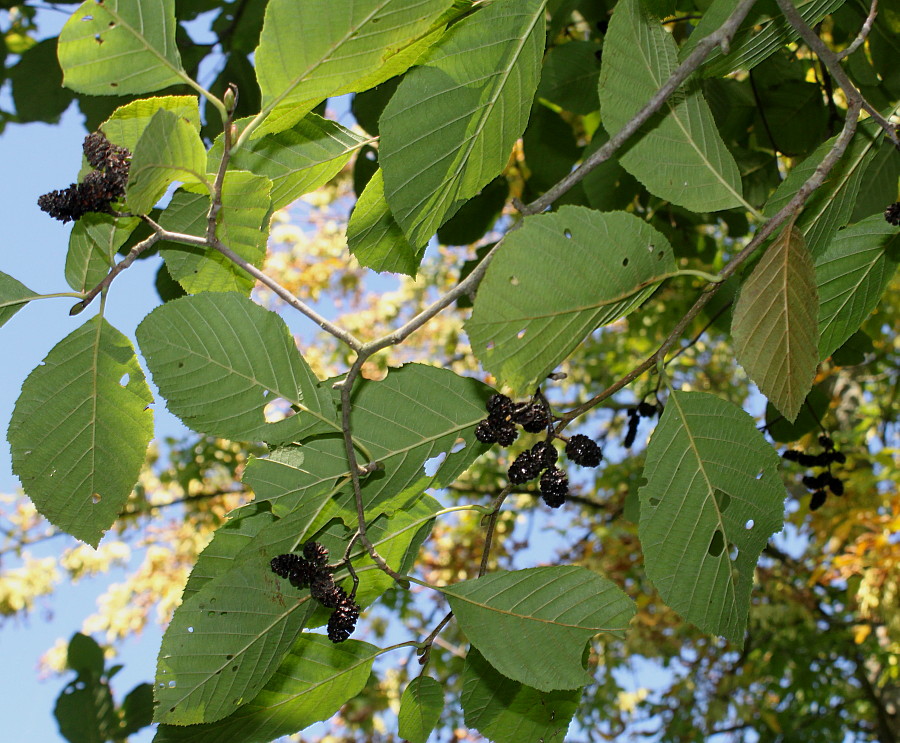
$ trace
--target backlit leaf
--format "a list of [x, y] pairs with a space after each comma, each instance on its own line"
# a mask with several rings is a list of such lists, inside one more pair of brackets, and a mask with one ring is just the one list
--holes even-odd
[[410, 743], [425, 743], [438, 721], [444, 705], [443, 691], [441, 685], [433, 678], [426, 676], [418, 676], [409, 683], [404, 691], [400, 701], [400, 708], [398, 718], [398, 734]]
[[770, 402], [791, 422], [795, 419], [812, 385], [818, 363], [817, 344], [818, 337], [817, 320], [819, 302], [814, 265], [801, 233], [789, 223], [769, 246], [752, 272], [743, 282], [733, 313], [732, 332], [737, 359]]
[[756, 421], [735, 405], [708, 393], [675, 391], [669, 396], [662, 418], [648, 445], [644, 475], [648, 482], [640, 491], [640, 517], [639, 532], [647, 572], [666, 604], [704, 631], [723, 635], [737, 644], [743, 641], [756, 562], [771, 535], [782, 528], [784, 489], [778, 470], [780, 458], [756, 427]]
[[23, 308], [29, 299], [35, 297], [36, 293], [14, 278], [0, 271], [0, 328], [19, 311]]
[[102, 3], [92, 0], [86, 0], [67, 21], [59, 35], [58, 58], [64, 73], [64, 84], [72, 90], [92, 95], [121, 95], [146, 93], [182, 82], [184, 78], [180, 57], [175, 41], [174, 0], [158, 0], [149, 4], [140, 0], [106, 0]]
[[93, 288], [104, 278], [115, 263], [117, 251], [125, 242], [139, 223], [138, 218], [115, 218], [110, 215], [98, 213], [88, 213], [76, 221], [70, 234], [66, 263], [65, 274], [67, 282], [73, 290], [84, 292]]
[[436, 229], [505, 168], [511, 148], [524, 131], [539, 77], [544, 38], [544, 0], [497, 0], [451, 27], [422, 65], [406, 75], [380, 118], [381, 142], [379, 160], [384, 171], [385, 193], [391, 210], [413, 247], [423, 247]]
[[112, 114], [100, 127], [110, 141], [133, 152], [141, 136], [158, 110], [165, 110], [171, 112], [192, 125], [198, 132], [200, 128], [200, 116], [197, 96], [161, 96], [136, 100], [118, 108]]

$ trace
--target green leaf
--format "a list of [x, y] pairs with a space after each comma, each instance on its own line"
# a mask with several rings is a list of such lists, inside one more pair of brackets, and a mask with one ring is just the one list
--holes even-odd
[[[474, 350], [485, 369], [493, 373], [501, 384], [509, 385], [517, 393], [531, 392], [589, 333], [636, 308], [654, 289], [657, 282], [676, 269], [672, 249], [665, 237], [636, 216], [623, 212], [600, 213], [583, 207], [565, 206], [556, 213], [526, 217], [522, 228], [507, 235], [489, 267], [476, 296], [473, 314], [465, 326]], [[564, 285], [559, 278], [576, 275], [580, 280]]]
[[57, 344], [39, 366], [27, 377], [15, 407], [7, 435], [11, 446], [13, 470], [38, 510], [57, 527], [94, 546], [115, 520], [137, 480], [153, 430], [150, 392], [129, 340], [99, 316], [82, 325]]
[[[838, 229], [847, 224], [853, 211], [865, 172], [875, 156], [882, 138], [873, 122], [866, 121], [860, 123], [848, 148], [831, 171], [825, 183], [810, 196], [795, 223], [795, 227], [804, 234], [806, 246], [814, 258], [818, 259]], [[799, 165], [793, 168], [766, 203], [764, 213], [766, 217], [772, 217], [792, 199], [803, 184], [812, 174], [835, 143], [836, 136], [827, 141]]]
[[869, 164], [862, 179], [853, 212], [849, 219], [851, 224], [873, 214], [882, 212], [885, 206], [885, 194], [889, 194], [895, 189], [900, 178], [900, 151], [894, 147], [887, 146], [878, 148], [874, 157]]
[[219, 720], [232, 714], [258, 694], [273, 675], [304, 626], [316, 603], [308, 595], [298, 598], [284, 593], [296, 590], [272, 573], [266, 561], [261, 559], [242, 563], [209, 582], [177, 609], [163, 639], [158, 660], [155, 691], [157, 705], [154, 720], [158, 722], [185, 725]]
[[804, 402], [797, 417], [792, 423], [787, 421], [770, 402], [766, 405], [765, 418], [768, 433], [774, 441], [784, 443], [796, 441], [806, 434], [819, 428], [820, 422], [828, 412], [830, 396], [821, 383], [811, 389]]
[[228, 571], [233, 565], [238, 554], [253, 541], [263, 528], [275, 522], [277, 517], [266, 511], [256, 513], [242, 514], [230, 519], [217, 529], [212, 539], [199, 555], [189, 577], [182, 596], [182, 602], [186, 601], [195, 594], [207, 583]]
[[[693, 211], [716, 211], [742, 205], [741, 182], [738, 167], [717, 131], [711, 112], [696, 81], [690, 81], [668, 99], [658, 115], [650, 119], [619, 159], [622, 166], [639, 180], [652, 194]], [[622, 0], [616, 6], [605, 40], [600, 80], [600, 102], [603, 125], [611, 136], [619, 131], [650, 99], [678, 66], [677, 47], [671, 35], [642, 9], [639, 0]]]
[[431, 677], [425, 676], [419, 676], [412, 680], [407, 686], [403, 693], [400, 702], [398, 735], [411, 743], [425, 743], [439, 720], [444, 704], [443, 691], [440, 683]]
[[254, 699], [220, 721], [191, 727], [161, 725], [153, 743], [175, 743], [179, 741], [194, 743], [266, 743], [281, 736], [293, 734], [316, 722], [330, 718], [347, 701], [360, 693], [368, 680], [374, 659], [380, 651], [373, 645], [353, 640], [338, 644], [331, 643], [325, 636], [306, 633], [297, 640], [275, 673]]
[[599, 109], [599, 101], [597, 92], [600, 72], [600, 63], [597, 53], [601, 47], [596, 41], [572, 41], [550, 49], [545, 59], [537, 92], [537, 97], [545, 99], [573, 113], [586, 115]]
[[38, 121], [57, 123], [74, 98], [73, 93], [62, 86], [62, 73], [57, 60], [57, 38], [50, 38], [40, 42], [26, 51], [16, 65], [9, 70], [9, 75], [12, 85], [11, 93], [15, 106], [16, 119], [21, 123]]
[[[730, 52], [724, 57], [719, 46], [712, 48], [701, 71], [704, 76], [713, 77], [725, 76], [734, 71], [751, 69], [789, 42], [795, 40], [799, 36], [780, 11], [775, 1], [758, 2], [739, 27], [730, 45]], [[698, 42], [719, 28], [735, 8], [734, 0], [714, 0], [680, 51], [679, 59], [684, 60], [693, 50]], [[809, 27], [813, 27], [827, 15], [843, 5], [846, 0], [791, 0]]]
[[639, 534], [648, 574], [667, 605], [704, 631], [723, 635], [737, 644], [743, 641], [756, 562], [771, 535], [782, 528], [784, 489], [779, 472], [779, 457], [755, 426], [755, 421], [741, 409], [708, 393], [675, 391], [669, 396], [662, 418], [648, 445], [644, 475], [648, 482], [640, 491], [640, 515]]
[[881, 214], [869, 217], [838, 233], [816, 261], [815, 276], [820, 296], [818, 323], [818, 358], [826, 359], [856, 332], [862, 323], [875, 308], [900, 264], [900, 231], [885, 221]]
[[153, 709], [153, 688], [151, 684], [143, 683], [134, 687], [126, 696], [122, 704], [122, 724], [116, 732], [118, 736], [125, 737], [133, 734], [152, 723]]
[[510, 192], [509, 182], [502, 174], [484, 187], [481, 192], [462, 206], [459, 211], [438, 230], [438, 241], [445, 245], [467, 245], [479, 241], [493, 226], [500, 216]]
[[505, 168], [511, 149], [527, 125], [532, 98], [537, 87], [544, 44], [544, 0], [498, 0], [451, 27], [423, 64], [406, 75], [380, 118], [380, 162], [384, 171], [385, 193], [392, 212], [414, 248], [425, 245], [436, 229]]
[[163, 110], [170, 112], [189, 123], [199, 132], [200, 126], [200, 116], [197, 96], [163, 96], [136, 100], [118, 108], [112, 114], [100, 127], [110, 142], [134, 152], [141, 136], [157, 112]]
[[814, 265], [801, 233], [789, 223], [766, 250], [750, 275], [744, 281], [733, 312], [732, 332], [737, 359], [770, 402], [791, 422], [795, 420], [802, 404], [812, 386], [819, 358], [816, 351], [818, 335], [817, 320], [819, 302]]
[[496, 743], [520, 743], [524, 741], [543, 741], [547, 743], [563, 743], [569, 724], [577, 709], [582, 689], [543, 692], [516, 682], [498, 673], [475, 648], [468, 651], [463, 673], [461, 703], [465, 716], [465, 724]]
[[278, 131], [289, 128], [321, 101], [333, 94], [354, 92], [367, 89], [401, 72], [415, 61], [424, 49], [419, 48], [403, 67], [388, 70], [384, 76], [372, 74], [405, 49], [427, 34], [432, 24], [449, 5], [448, 0], [269, 0], [259, 46], [255, 54], [257, 76], [262, 93], [264, 110], [277, 109], [271, 119], [256, 134]]
[[[333, 178], [367, 140], [334, 122], [310, 113], [289, 130], [249, 141], [232, 154], [229, 166], [233, 169], [248, 171], [272, 180], [272, 210], [282, 209], [304, 194], [315, 190]], [[217, 171], [223, 150], [222, 137], [218, 137], [209, 154], [208, 170]]]
[[502, 571], [442, 588], [464, 634], [491, 665], [506, 677], [543, 691], [580, 688], [592, 680], [583, 668], [582, 655], [588, 640], [599, 632], [622, 634], [634, 613], [634, 603], [615, 584], [591, 571], [577, 566], [548, 566], [508, 572]]
[[58, 697], [54, 710], [54, 715], [59, 726], [60, 734], [71, 743], [105, 743], [118, 728], [113, 699], [108, 684], [91, 674], [84, 674], [68, 684]]
[[58, 58], [64, 73], [64, 84], [72, 90], [91, 95], [113, 95], [142, 94], [183, 82], [185, 78], [175, 38], [174, 0], [161, 0], [153, 5], [152, 13], [141, 0], [106, 0], [102, 3], [91, 0], [86, 0], [67, 21], [59, 35]]
[[138, 141], [133, 154], [126, 191], [126, 200], [131, 210], [137, 214], [146, 214], [159, 200], [173, 181], [206, 184], [206, 150], [195, 127], [183, 118], [165, 109], [159, 109], [153, 116]]
[[[371, 514], [390, 513], [427, 488], [447, 487], [487, 448], [474, 438], [474, 428], [485, 415], [485, 403], [493, 390], [478, 381], [460, 376], [450, 371], [418, 364], [408, 364], [399, 369], [392, 369], [384, 381], [366, 381], [354, 391], [352, 423], [355, 441], [366, 447], [383, 469], [363, 478], [361, 485], [364, 507]], [[349, 474], [343, 442], [339, 437], [320, 437], [298, 446], [276, 450], [266, 459], [250, 459], [243, 478], [255, 490], [257, 499], [270, 500], [275, 514], [286, 514], [317, 494], [333, 492], [350, 495]], [[434, 475], [425, 475], [424, 464], [437, 456], [442, 459]], [[355, 515], [347, 523], [355, 523]]]
[[70, 287], [76, 291], [85, 292], [98, 285], [115, 264], [116, 252], [125, 242], [141, 221], [136, 218], [115, 218], [110, 215], [98, 213], [88, 213], [76, 221], [70, 234], [65, 271], [66, 280]]
[[103, 673], [105, 664], [103, 649], [89, 636], [76, 631], [68, 644], [67, 655], [67, 667], [81, 674], [93, 674], [98, 677]]
[[384, 196], [383, 171], [379, 168], [370, 179], [355, 205], [347, 227], [348, 248], [362, 266], [381, 272], [396, 272], [415, 277], [425, 250], [416, 250], [409, 242], [391, 213]]
[[[338, 431], [330, 392], [321, 389], [317, 379], [297, 350], [293, 338], [283, 320], [276, 314], [235, 293], [204, 293], [171, 301], [155, 309], [138, 325], [137, 338], [154, 378], [171, 411], [197, 432], [238, 440], [277, 443], [295, 441], [321, 431]], [[277, 422], [266, 422], [264, 408], [279, 399], [300, 412]]]
[[36, 293], [14, 278], [0, 271], [0, 327], [10, 320], [30, 299], [36, 297]]

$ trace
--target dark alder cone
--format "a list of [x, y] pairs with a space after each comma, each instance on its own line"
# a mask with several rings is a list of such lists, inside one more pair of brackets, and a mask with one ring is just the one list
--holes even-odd
[[318, 567], [304, 559], [299, 558], [297, 562], [292, 568], [288, 577], [292, 585], [297, 588], [305, 588], [318, 578], [320, 571]]
[[486, 409], [489, 415], [503, 418], [512, 413], [514, 407], [511, 399], [504, 395], [497, 393], [489, 398], [486, 405]]
[[543, 469], [555, 465], [558, 459], [558, 453], [555, 447], [550, 443], [546, 441], [539, 441], [530, 450], [533, 458], [541, 463]]
[[506, 424], [496, 429], [497, 433], [497, 441], [502, 447], [507, 447], [514, 443], [518, 436], [518, 432], [513, 424]]
[[305, 542], [303, 550], [304, 557], [312, 563], [320, 567], [326, 566], [328, 556], [328, 550], [322, 545], [316, 542]]
[[650, 403], [646, 402], [641, 402], [637, 408], [637, 412], [640, 417], [650, 418], [656, 415], [657, 411], [656, 406]]
[[530, 450], [520, 453], [511, 465], [508, 471], [508, 478], [510, 483], [515, 484], [520, 484], [536, 478], [540, 473], [544, 466], [541, 460], [533, 455]]
[[802, 453], [798, 450], [788, 449], [781, 455], [783, 459], [788, 461], [799, 462], [800, 457]]
[[834, 476], [828, 475], [828, 486], [832, 493], [837, 496], [841, 496], [845, 493], [843, 481], [839, 478]]
[[832, 450], [826, 453], [826, 461], [829, 463], [833, 462], [840, 464], [846, 464], [846, 455], [839, 451]]
[[834, 447], [833, 440], [829, 437], [823, 434], [819, 436], [818, 440], [821, 446], [827, 451], [833, 450]]
[[900, 226], [900, 202], [896, 202], [885, 208], [884, 216], [887, 222], [895, 226]]
[[638, 411], [635, 407], [628, 410], [628, 426], [625, 438], [623, 442], [623, 448], [631, 448], [636, 439], [640, 416]]
[[297, 554], [283, 554], [275, 557], [270, 561], [270, 565], [273, 572], [281, 578], [288, 578], [291, 572], [303, 559]]
[[336, 607], [334, 612], [330, 616], [327, 626], [327, 630], [328, 638], [334, 643], [342, 642], [348, 639], [354, 630], [359, 616], [359, 607], [351, 598], [345, 597]]
[[536, 402], [525, 404], [516, 409], [513, 415], [513, 422], [520, 424], [527, 433], [539, 433], [546, 429], [550, 421], [550, 414], [548, 409], [542, 402]]
[[557, 467], [553, 467], [546, 470], [541, 477], [540, 484], [540, 488], [541, 496], [547, 506], [554, 508], [561, 506], [565, 501], [568, 494], [568, 479], [566, 473]]
[[335, 584], [331, 576], [319, 574], [310, 584], [311, 595], [324, 606], [328, 608], [335, 608], [345, 599], [347, 595], [343, 588]]
[[815, 476], [806, 475], [802, 479], [803, 484], [810, 490], [816, 490], [825, 486], [830, 479], [831, 475], [827, 473], [823, 473]]
[[486, 419], [479, 422], [475, 429], [475, 436], [477, 440], [483, 443], [489, 444], [497, 442], [498, 438], [498, 431], [493, 427], [488, 419]]
[[602, 457], [602, 451], [595, 441], [584, 435], [580, 434], [576, 434], [571, 437], [566, 446], [566, 454], [571, 461], [579, 465], [587, 467], [595, 467], [600, 464]]
[[826, 492], [823, 490], [816, 490], [812, 495], [809, 506], [810, 510], [813, 511], [817, 510], [825, 503], [827, 496]]

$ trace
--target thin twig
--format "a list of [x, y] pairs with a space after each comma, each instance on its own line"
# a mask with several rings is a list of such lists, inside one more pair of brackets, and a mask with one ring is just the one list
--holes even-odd
[[92, 289], [88, 292], [82, 300], [71, 308], [69, 314], [74, 315], [80, 314], [101, 292], [108, 288], [117, 275], [126, 269], [144, 252], [150, 248], [162, 238], [155, 232], [144, 240], [137, 244], [129, 251], [128, 255], [115, 265], [103, 279]]
[[775, 0], [787, 20], [800, 35], [811, 49], [815, 53], [844, 92], [849, 104], [859, 103], [862, 109], [869, 113], [884, 131], [895, 146], [900, 147], [900, 137], [895, 126], [890, 123], [873, 105], [869, 103], [851, 81], [839, 63], [837, 55], [829, 49], [816, 33], [807, 25], [790, 0]]
[[649, 118], [661, 109], [668, 99], [703, 63], [714, 47], [721, 46], [723, 53], [727, 54], [731, 39], [755, 2], [755, 0], [742, 0], [724, 23], [716, 30], [701, 40], [690, 54], [638, 113], [620, 130], [578, 167], [537, 199], [521, 209], [524, 215], [532, 215], [543, 211], [580, 181], [595, 168], [610, 158], [628, 139], [632, 137]]
[[556, 431], [561, 431], [573, 420], [625, 387], [659, 362], [683, 334], [687, 327], [721, 287], [724, 281], [734, 274], [739, 268], [785, 220], [799, 211], [813, 192], [823, 184], [828, 175], [846, 150], [856, 130], [862, 101], [856, 100], [851, 102], [845, 118], [845, 125], [832, 148], [791, 200], [759, 229], [753, 238], [719, 273], [720, 282], [708, 284], [694, 304], [677, 324], [658, 349], [634, 369], [599, 394], [565, 414]]
[[872, 28], [877, 15], [878, 7], [878, 0], [872, 0], [869, 12], [857, 36], [850, 45], [839, 53], [835, 54], [835, 58], [839, 61], [844, 59], [853, 53], [864, 43]]
[[419, 662], [422, 667], [420, 675], [424, 674], [425, 667], [430, 659], [431, 649], [441, 631], [449, 622], [453, 616], [453, 611], [447, 613], [434, 629], [422, 643], [418, 651], [419, 657]]
[[223, 152], [212, 190], [210, 207], [207, 219], [207, 229], [206, 236], [208, 243], [212, 244], [216, 238], [216, 234], [218, 215], [222, 206], [222, 192], [224, 180], [229, 164], [232, 145], [233, 127], [233, 118], [238, 92], [236, 86], [229, 84], [226, 94], [231, 105], [226, 107], [227, 116], [224, 123], [223, 140]]

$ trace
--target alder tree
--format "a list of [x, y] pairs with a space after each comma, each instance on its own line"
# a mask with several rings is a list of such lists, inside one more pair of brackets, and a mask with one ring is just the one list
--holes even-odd
[[[122, 740], [153, 721], [156, 742], [273, 741], [327, 719], [345, 739], [425, 741], [432, 735], [513, 743], [611, 739], [643, 720], [658, 740], [898, 740], [900, 736], [900, 510], [897, 411], [900, 113], [900, 7], [875, 0], [183, 0], [87, 0], [76, 7], [57, 37], [38, 42], [35, 8], [10, 3], [11, 109], [3, 122], [55, 121], [75, 100], [85, 117], [84, 161], [71, 185], [48, 183], [35, 208], [72, 226], [62, 279], [45, 294], [0, 273], [0, 322], [39, 299], [66, 300], [59, 313], [86, 317], [23, 382], [7, 433], [15, 475], [42, 520], [7, 515], [3, 551], [23, 556], [38, 526], [79, 541], [79, 566], [124, 534], [145, 534], [175, 512], [171, 558], [141, 570], [171, 570], [166, 589], [146, 589], [171, 612], [152, 681], [115, 703], [102, 647], [84, 633], [71, 638], [66, 663], [77, 674], [57, 703], [56, 716], [67, 740]], [[142, 260], [157, 261], [160, 304], [135, 327], [121, 327], [105, 306], [120, 274]], [[277, 248], [298, 203], [331, 225], [331, 252], [310, 256]], [[627, 688], [620, 673], [637, 656], [669, 668], [664, 693]], [[153, 409], [165, 406], [193, 432], [162, 456], [154, 443]], [[216, 45], [191, 41], [197, 17], [210, 17]], [[348, 101], [354, 121], [330, 119], [328, 101]], [[375, 273], [396, 288], [365, 295]], [[801, 558], [775, 536], [789, 527]]]

